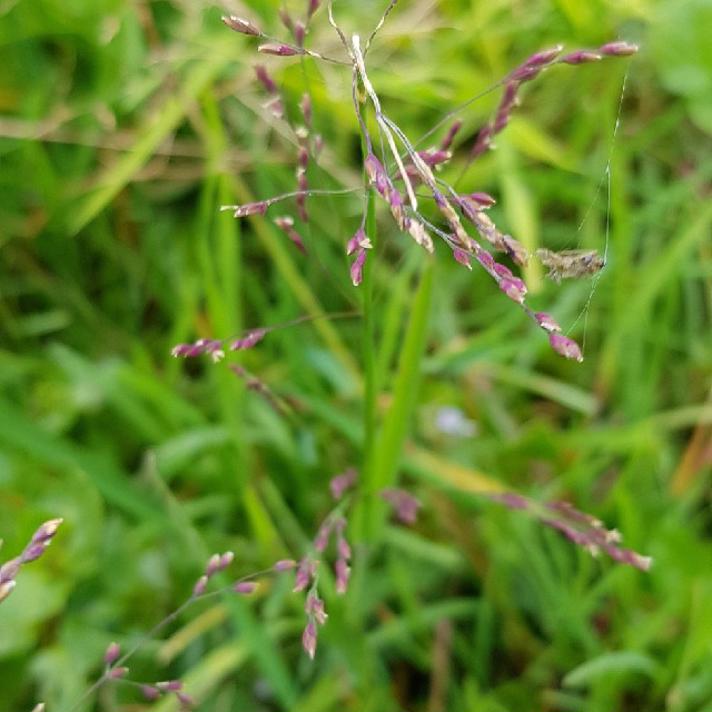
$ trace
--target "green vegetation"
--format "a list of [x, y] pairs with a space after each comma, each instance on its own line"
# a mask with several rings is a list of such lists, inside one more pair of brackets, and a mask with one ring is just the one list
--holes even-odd
[[[532, 262], [525, 274], [533, 307], [551, 312], [585, 347], [585, 362], [565, 361], [482, 270], [467, 271], [439, 244], [434, 261], [397, 230], [379, 198], [366, 226], [378, 225], [363, 285], [353, 288], [343, 247], [359, 226], [365, 205], [360, 195], [309, 197], [310, 225], [297, 224], [309, 252], [305, 258], [271, 220], [295, 212], [289, 201], [256, 218], [236, 220], [218, 207], [293, 191], [296, 148], [290, 130], [267, 111], [251, 65], [267, 63], [296, 123], [301, 93], [309, 91], [326, 149], [307, 174], [312, 188], [358, 187], [362, 181], [360, 138], [352, 107], [350, 68], [297, 58], [257, 57], [255, 40], [229, 31], [219, 20], [224, 10], [246, 15], [283, 38], [276, 0], [216, 5], [182, 0], [4, 0], [0, 8], [0, 562], [18, 555], [42, 520], [65, 519], [47, 554], [19, 572], [16, 589], [0, 606], [0, 712], [28, 712], [42, 699], [50, 712], [67, 712], [99, 674], [108, 642], [132, 643], [185, 600], [213, 551], [233, 550], [235, 577], [302, 554], [332, 504], [327, 483], [350, 465], [367, 469], [367, 492], [350, 525], [355, 567], [348, 595], [336, 597], [328, 570], [323, 585], [328, 616], [313, 663], [302, 651], [303, 595], [292, 594], [290, 574], [266, 580], [252, 597], [224, 596], [199, 603], [131, 660], [131, 678], [150, 681], [181, 677], [200, 710], [507, 712], [712, 712], [711, 390], [712, 354], [712, 91], [712, 13], [708, 0], [480, 0], [403, 1], [391, 14], [368, 56], [369, 74], [388, 112], [414, 141], [457, 105], [488, 88], [534, 51], [561, 42], [570, 50], [624, 38], [642, 46], [636, 57], [576, 67], [556, 66], [522, 89], [523, 103], [493, 151], [475, 161], [457, 187], [496, 196], [495, 221], [531, 248], [609, 250], [600, 279], [550, 283]], [[655, 559], [648, 574], [589, 554], [538, 521], [482, 495], [513, 491], [540, 501], [564, 499], [622, 532], [626, 545]], [[272, 333], [251, 350], [227, 355], [268, 385], [283, 406], [277, 409], [219, 362], [171, 359], [172, 345], [306, 317], [311, 320]], [[424, 504], [416, 526], [390, 523], [375, 490], [398, 484]], [[145, 704], [133, 688], [111, 684], [82, 710], [177, 709], [172, 698]], [[383, 9], [385, 0], [336, 1], [336, 12], [345, 28], [367, 36]], [[494, 91], [466, 108], [458, 141], [467, 147], [499, 101]], [[338, 57], [341, 50], [322, 6], [313, 21], [307, 45]], [[470, 437], [446, 436], [436, 425], [442, 407], [457, 407], [477, 429]], [[461, 151], [441, 174], [454, 181], [464, 166]], [[370, 317], [322, 318], [366, 308]], [[293, 13], [303, 14], [305, 2], [287, 1]], [[610, 147], [622, 95], [620, 129]]]

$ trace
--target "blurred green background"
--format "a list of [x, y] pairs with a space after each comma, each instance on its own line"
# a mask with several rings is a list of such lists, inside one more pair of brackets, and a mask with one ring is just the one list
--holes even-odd
[[[293, 190], [296, 148], [289, 129], [263, 109], [264, 93], [254, 80], [255, 42], [222, 26], [221, 13], [245, 14], [284, 39], [275, 1], [214, 5], [197, 0], [1, 0], [0, 7], [0, 531], [2, 561], [18, 554], [40, 521], [61, 515], [66, 521], [45, 557], [22, 570], [15, 593], [0, 606], [0, 712], [19, 712], [44, 699], [48, 712], [67, 712], [99, 671], [108, 641], [131, 642], [186, 598], [209, 553], [233, 549], [236, 573], [245, 573], [300, 554], [329, 508], [328, 479], [364, 458], [363, 356], [370, 354], [381, 384], [376, 407], [397, 455], [405, 441], [397, 479], [425, 505], [415, 528], [384, 527], [366, 551], [357, 546], [354, 584], [344, 600], [325, 589], [329, 614], [314, 664], [301, 652], [302, 604], [287, 578], [267, 582], [253, 598], [199, 605], [132, 660], [132, 676], [140, 681], [182, 677], [201, 710], [503, 712], [508, 710], [712, 712], [712, 513], [710, 508], [712, 303], [712, 4], [707, 0], [573, 0], [401, 1], [377, 38], [367, 64], [385, 109], [414, 141], [453, 107], [490, 86], [532, 52], [560, 41], [573, 50], [620, 38], [641, 43], [638, 56], [579, 67], [556, 66], [523, 90], [524, 103], [494, 151], [472, 166], [459, 186], [496, 195], [496, 222], [531, 247], [610, 249], [595, 292], [589, 280], [552, 285], [533, 266], [527, 274], [533, 306], [551, 311], [586, 346], [584, 364], [565, 362], [484, 273], [469, 273], [438, 248], [430, 299], [415, 296], [426, 259], [379, 206], [372, 269], [374, 350], [365, 342], [361, 319], [316, 320], [276, 332], [237, 359], [291, 406], [281, 415], [221, 364], [170, 359], [174, 343], [330, 312], [360, 310], [363, 293], [351, 286], [343, 246], [358, 226], [364, 204], [358, 196], [310, 198], [306, 258], [273, 225], [270, 217], [295, 211], [289, 202], [254, 220], [238, 222], [217, 207]], [[347, 67], [265, 57], [295, 122], [304, 90], [313, 97], [315, 128], [327, 146], [308, 176], [313, 188], [358, 187], [360, 150]], [[477, 494], [491, 486], [541, 499], [564, 498], [624, 533], [626, 544], [656, 560], [649, 574], [589, 556], [552, 531]], [[497, 105], [496, 91], [462, 112], [461, 149], [442, 175], [454, 181], [477, 129]], [[367, 34], [383, 10], [383, 0], [335, 2], [344, 29]], [[83, 710], [176, 709], [171, 700], [148, 705], [133, 690], [111, 686]], [[323, 7], [312, 24], [307, 46], [341, 56]], [[450, 436], [437, 427], [442, 408], [457, 408], [474, 433]], [[424, 338], [423, 352], [401, 346], [407, 328]], [[618, 134], [610, 146], [626, 73]], [[307, 2], [287, 1], [296, 18]], [[611, 191], [604, 179], [611, 154]]]

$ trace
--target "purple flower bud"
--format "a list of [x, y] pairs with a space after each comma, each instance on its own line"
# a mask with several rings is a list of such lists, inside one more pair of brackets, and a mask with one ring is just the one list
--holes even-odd
[[475, 142], [471, 151], [470, 157], [474, 158], [480, 155], [489, 149], [491, 144], [491, 139], [493, 134], [493, 130], [492, 126], [486, 125], [479, 131]]
[[532, 80], [537, 77], [544, 66], [529, 66], [525, 64], [515, 69], [509, 76], [510, 80], [521, 83]]
[[306, 27], [302, 21], [298, 20], [295, 24], [293, 29], [296, 44], [299, 48], [303, 47], [306, 34]]
[[605, 44], [597, 49], [604, 56], [628, 56], [637, 53], [639, 49], [638, 45], [633, 44], [623, 41], [616, 41]]
[[146, 700], [155, 700], [159, 698], [161, 694], [160, 691], [151, 685], [145, 684], [140, 686], [141, 692]]
[[354, 468], [348, 468], [347, 470], [331, 479], [329, 486], [332, 496], [335, 500], [339, 500], [343, 496], [344, 492], [353, 486], [357, 480], [358, 474], [357, 470]]
[[299, 563], [295, 577], [295, 585], [292, 592], [298, 592], [307, 588], [316, 572], [316, 563], [308, 557], [304, 557]]
[[220, 565], [219, 570], [222, 571], [226, 569], [234, 560], [234, 552], [228, 551], [222, 554], [220, 558]]
[[459, 248], [454, 248], [452, 252], [454, 259], [458, 262], [466, 267], [470, 270], [472, 269], [470, 258], [469, 254], [465, 251]]
[[306, 248], [300, 234], [293, 228], [294, 220], [289, 216], [282, 216], [274, 219], [275, 225], [284, 231], [287, 236], [292, 242], [302, 253], [306, 254]]
[[228, 16], [222, 16], [222, 21], [226, 26], [235, 31], [243, 34], [255, 36], [260, 36], [262, 33], [258, 27], [248, 20], [232, 15]]
[[114, 679], [120, 679], [126, 676], [129, 672], [129, 668], [124, 666], [120, 666], [122, 667], [117, 667], [113, 668], [108, 672], [109, 678]]
[[560, 54], [563, 49], [563, 45], [558, 45], [538, 52], [530, 56], [522, 65], [524, 67], [540, 67], [548, 64]]
[[316, 627], [313, 621], [309, 620], [304, 630], [302, 637], [302, 644], [303, 648], [310, 658], [314, 660], [317, 644], [317, 632]]
[[546, 331], [551, 332], [560, 332], [561, 328], [554, 318], [549, 313], [543, 312], [536, 312], [534, 316], [539, 326]]
[[257, 202], [249, 203], [239, 206], [234, 209], [233, 216], [235, 218], [239, 218], [257, 214], [261, 215], [265, 214], [268, 206], [265, 201], [259, 201]]
[[391, 505], [396, 516], [401, 522], [409, 524], [415, 523], [417, 516], [417, 512], [421, 505], [419, 501], [412, 495], [405, 490], [394, 488], [386, 488], [380, 493], [382, 498]]
[[564, 335], [556, 332], [551, 332], [549, 335], [550, 344], [554, 351], [568, 359], [572, 359], [582, 363], [583, 360], [583, 356], [577, 343]]
[[354, 286], [359, 286], [363, 279], [363, 268], [366, 258], [366, 250], [362, 248], [358, 252], [356, 257], [351, 266], [350, 271], [351, 280]]
[[519, 266], [525, 266], [529, 260], [529, 252], [522, 244], [510, 235], [502, 235], [500, 238], [500, 246], [507, 255]]
[[351, 255], [360, 247], [363, 240], [367, 239], [363, 228], [359, 228], [359, 229], [350, 239], [347, 243], [346, 247], [346, 251], [347, 257]]
[[26, 547], [21, 556], [22, 564], [31, 562], [39, 558], [44, 552], [50, 541], [45, 541], [47, 542], [31, 544]]
[[440, 145], [440, 150], [447, 151], [451, 146], [455, 137], [460, 130], [462, 126], [462, 120], [456, 120], [450, 127], [446, 135], [443, 139]]
[[243, 350], [251, 348], [263, 339], [267, 332], [265, 329], [255, 329], [242, 338], [233, 341], [230, 346], [230, 350], [234, 351], [239, 350]]
[[595, 62], [602, 59], [602, 55], [596, 52], [585, 50], [579, 50], [566, 55], [559, 60], [560, 62], [575, 65], [586, 63]]
[[120, 648], [119, 643], [113, 642], [109, 644], [106, 650], [103, 658], [105, 665], [110, 666], [114, 664], [120, 656]]
[[169, 680], [155, 683], [155, 687], [162, 692], [175, 692], [180, 690], [184, 687], [182, 681], [178, 680]]
[[422, 159], [424, 163], [430, 167], [434, 167], [446, 162], [453, 156], [449, 151], [442, 149], [430, 149], [423, 151], [419, 151], [418, 156]]
[[208, 576], [202, 575], [196, 582], [193, 589], [192, 595], [196, 598], [201, 596], [205, 591], [207, 587], [208, 581]]
[[291, 45], [280, 43], [265, 43], [258, 46], [258, 52], [278, 56], [293, 56], [303, 54], [303, 50], [297, 47]]
[[337, 594], [343, 594], [347, 591], [351, 570], [346, 560], [342, 558], [338, 558], [335, 563], [334, 570], [335, 568], [335, 576], [336, 580], [335, 585]]
[[488, 208], [496, 204], [496, 199], [488, 193], [480, 191], [481, 192], [474, 192], [462, 197], [469, 200], [473, 202], [482, 208]]
[[386, 172], [378, 158], [370, 152], [364, 160], [364, 165], [366, 173], [371, 183], [384, 198], [389, 190], [389, 181]]
[[481, 249], [477, 252], [476, 257], [482, 266], [489, 270], [494, 270], [496, 264], [494, 259], [489, 253]]
[[275, 563], [272, 568], [277, 572], [282, 572], [287, 571], [293, 569], [297, 566], [297, 562], [291, 559], [286, 559], [284, 560], [280, 560]]
[[315, 538], [313, 545], [315, 550], [320, 553], [323, 553], [327, 548], [332, 531], [333, 526], [333, 522], [327, 519], [320, 527]]
[[205, 576], [208, 578], [212, 577], [216, 572], [220, 570], [220, 564], [221, 558], [219, 554], [213, 554], [210, 558], [206, 566], [205, 571]]
[[277, 86], [270, 76], [266, 68], [262, 65], [256, 65], [254, 67], [257, 79], [258, 79], [268, 93], [273, 94], [277, 92]]
[[512, 279], [513, 277], [511, 270], [503, 264], [494, 262], [493, 266], [493, 270], [498, 277], [505, 279]]
[[257, 587], [257, 583], [249, 581], [243, 581], [241, 582], [236, 582], [233, 587], [233, 592], [240, 594], [245, 594], [245, 595], [253, 593]]
[[63, 518], [54, 518], [56, 519], [49, 520], [41, 525], [34, 534], [31, 540], [31, 544], [37, 544], [46, 542], [52, 539], [60, 526], [63, 522]]
[[352, 552], [347, 540], [343, 536], [339, 536], [337, 543], [337, 550], [339, 557], [347, 561], [351, 559]]
[[504, 278], [499, 281], [499, 288], [511, 299], [519, 303], [523, 303], [527, 292], [526, 286], [522, 280], [516, 277], [514, 278]]
[[319, 598], [317, 594], [311, 591], [307, 596], [305, 603], [305, 611], [308, 617], [313, 618], [319, 625], [324, 625], [328, 617], [325, 611], [323, 600]]
[[22, 562], [19, 556], [8, 561], [0, 567], [0, 582], [3, 582], [13, 580], [19, 572]]
[[309, 0], [307, 17], [308, 16], [309, 19], [313, 16], [318, 9], [320, 5], [320, 0]]

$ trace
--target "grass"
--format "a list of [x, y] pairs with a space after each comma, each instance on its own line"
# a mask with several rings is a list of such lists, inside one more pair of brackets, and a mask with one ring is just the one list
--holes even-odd
[[[558, 359], [541, 335], [483, 275], [465, 271], [442, 250], [429, 262], [392, 225], [378, 200], [369, 212], [369, 232], [375, 236], [364, 285], [352, 288], [342, 247], [359, 225], [363, 205], [358, 196], [311, 198], [306, 260], [265, 217], [237, 222], [217, 207], [292, 190], [295, 150], [282, 126], [261, 108], [262, 94], [253, 79], [254, 44], [222, 27], [219, 8], [198, 3], [17, 1], [0, 7], [0, 271], [0, 559], [14, 557], [41, 521], [59, 515], [66, 520], [48, 554], [21, 572], [15, 592], [0, 607], [0, 712], [27, 710], [43, 699], [49, 712], [66, 712], [99, 673], [102, 654], [111, 639], [129, 645], [187, 597], [210, 552], [234, 549], [236, 573], [246, 573], [301, 554], [329, 507], [328, 480], [351, 465], [362, 467], [366, 495], [351, 524], [357, 547], [350, 593], [342, 600], [324, 580], [329, 621], [322, 631], [314, 664], [301, 652], [302, 605], [286, 578], [265, 584], [254, 598], [205, 601], [132, 661], [132, 676], [145, 681], [181, 676], [203, 710], [591, 711], [712, 712], [712, 549], [710, 542], [711, 223], [708, 95], [693, 80], [712, 71], [698, 28], [705, 26], [705, 2], [415, 2], [398, 5], [369, 54], [369, 74], [388, 112], [415, 139], [446, 111], [488, 87], [531, 52], [560, 41], [568, 47], [594, 46], [617, 36], [642, 44], [631, 63], [554, 68], [525, 90], [523, 105], [493, 152], [475, 163], [458, 187], [495, 194], [494, 218], [533, 248], [609, 248], [609, 260], [592, 295], [590, 281], [552, 284], [536, 271], [527, 274], [534, 307], [548, 309], [586, 346], [582, 365]], [[361, 172], [348, 69], [277, 58], [269, 63], [293, 113], [306, 86], [313, 93], [315, 125], [327, 144], [320, 165], [308, 169], [313, 187], [358, 186]], [[627, 545], [656, 559], [649, 574], [594, 558], [522, 513], [505, 510], [482, 495], [507, 490], [539, 499], [564, 498], [623, 532]], [[305, 314], [312, 320], [271, 334], [239, 360], [291, 407], [280, 415], [224, 367], [170, 359], [174, 343], [289, 321]], [[373, 492], [399, 482], [425, 505], [417, 525], [408, 529], [390, 523]], [[477, 426], [474, 437], [447, 437], [434, 424], [442, 406], [455, 406]], [[336, 10], [346, 26], [367, 32], [384, 4], [373, 0]], [[498, 100], [490, 93], [463, 112], [463, 136], [472, 137]], [[129, 710], [134, 691], [109, 687], [83, 709]], [[312, 46], [339, 52], [321, 9], [309, 37]], [[250, 15], [277, 34], [276, 3], [253, 0]], [[610, 147], [626, 67], [628, 71], [618, 136]], [[324, 314], [362, 309], [370, 318], [324, 319]], [[602, 177], [611, 152], [610, 208]], [[462, 168], [457, 161], [442, 174], [453, 180]]]

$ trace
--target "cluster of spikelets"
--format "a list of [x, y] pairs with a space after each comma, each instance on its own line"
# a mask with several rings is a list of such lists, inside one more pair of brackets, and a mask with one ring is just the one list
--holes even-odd
[[[460, 193], [436, 176], [436, 170], [451, 159], [453, 142], [462, 124], [457, 120], [451, 125], [439, 146], [417, 151], [405, 133], [383, 110], [378, 96], [368, 76], [365, 59], [372, 40], [396, 1], [389, 5], [381, 21], [363, 46], [359, 34], [348, 38], [335, 21], [330, 2], [328, 7], [329, 19], [342, 43], [347, 59], [335, 59], [304, 47], [307, 28], [320, 3], [310, 1], [305, 21], [296, 22], [283, 16], [283, 20], [293, 33], [294, 43], [272, 40], [252, 21], [233, 16], [223, 17], [224, 23], [234, 31], [264, 40], [257, 48], [259, 52], [283, 57], [306, 56], [350, 66], [353, 74], [353, 104], [366, 153], [363, 165], [367, 183], [384, 201], [398, 228], [429, 253], [435, 250], [433, 237], [441, 238], [457, 261], [469, 269], [476, 263], [494, 280], [501, 291], [518, 305], [547, 334], [553, 350], [567, 358], [581, 361], [583, 357], [579, 345], [565, 334], [551, 313], [533, 311], [526, 305], [527, 285], [506, 265], [496, 260], [491, 252], [503, 254], [518, 268], [526, 266], [531, 256], [526, 248], [512, 236], [500, 230], [487, 213], [496, 200], [484, 192]], [[479, 131], [467, 154], [467, 164], [494, 147], [494, 138], [504, 130], [520, 101], [520, 88], [556, 64], [577, 65], [630, 55], [638, 51], [635, 45], [620, 41], [605, 44], [595, 49], [582, 49], [565, 53], [560, 45], [532, 54], [500, 82], [502, 95], [494, 115]], [[295, 197], [300, 218], [306, 220], [305, 197], [317, 191], [310, 191], [306, 180], [312, 107], [306, 95], [301, 105], [305, 126], [294, 129], [299, 142], [296, 190], [291, 193], [242, 205], [222, 206], [237, 218], [265, 214], [270, 206], [286, 198]], [[591, 251], [557, 253], [539, 249], [536, 254], [556, 280], [593, 274], [603, 266], [603, 259]], [[360, 285], [371, 241], [365, 231], [365, 216], [359, 228], [346, 244], [347, 255], [352, 256], [351, 278], [354, 285]], [[258, 77], [270, 96], [268, 106], [275, 116], [283, 116], [283, 102], [276, 86], [264, 67], [258, 67]], [[306, 248], [290, 216], [278, 217], [275, 222], [302, 251]], [[378, 144], [384, 147], [383, 156], [376, 156], [374, 140], [362, 115], [369, 103], [378, 129]], [[421, 212], [419, 203], [422, 199], [433, 203], [438, 222], [429, 219]], [[318, 136], [311, 148], [316, 151], [322, 142]], [[474, 235], [465, 229], [466, 222], [473, 229]], [[425, 193], [416, 194], [416, 187]]]

